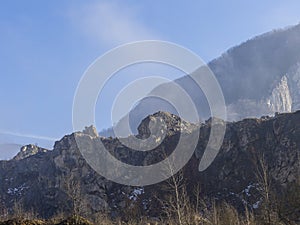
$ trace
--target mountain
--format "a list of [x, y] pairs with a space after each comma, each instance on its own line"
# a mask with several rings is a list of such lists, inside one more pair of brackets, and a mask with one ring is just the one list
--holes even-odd
[[[258, 118], [263, 115], [273, 115], [277, 112], [292, 112], [300, 109], [300, 24], [288, 28], [275, 30], [256, 37], [230, 49], [219, 57], [208, 63], [208, 66], [215, 75], [222, 89], [224, 95], [227, 108], [228, 121], [236, 121], [245, 118], [253, 117]], [[138, 125], [142, 119], [148, 115], [158, 111], [167, 111], [179, 115], [175, 108], [164, 100], [154, 97], [147, 97], [140, 101], [129, 113], [129, 118], [131, 130], [135, 133]], [[191, 77], [188, 75], [174, 81], [178, 84], [188, 93], [197, 108], [200, 118], [204, 120], [210, 117], [210, 109], [205, 96], [201, 89], [197, 86]], [[168, 97], [173, 94], [171, 85], [167, 83], [155, 88], [148, 96], [158, 92], [162, 97]], [[121, 131], [123, 127], [127, 127], [127, 121], [122, 118], [117, 126]], [[113, 136], [112, 129], [101, 133], [102, 135]], [[201, 69], [193, 72], [193, 76], [202, 76]]]
[[24, 135], [17, 133], [12, 133], [8, 132], [8, 133], [4, 132], [4, 133], [0, 131], [0, 160], [12, 159], [20, 150], [21, 147], [29, 144], [33, 144], [38, 145], [45, 148], [52, 148], [54, 144], [54, 138], [52, 141], [49, 137], [48, 139], [43, 137], [36, 137], [33, 135]]
[[30, 145], [22, 146], [20, 149], [20, 150], [17, 155], [13, 157], [13, 160], [21, 160], [30, 156], [35, 155], [39, 153], [44, 153], [48, 151], [47, 149], [42, 148], [35, 145], [29, 144]]
[[[139, 126], [139, 133], [136, 137], [142, 139], [149, 137], [150, 123], [155, 124], [163, 120], [167, 129], [165, 137], [161, 144], [153, 150], [148, 152], [137, 152], [123, 145], [121, 139], [100, 137], [93, 127], [88, 127], [82, 132], [78, 132], [67, 135], [55, 143], [54, 149], [50, 151], [31, 145], [24, 147], [15, 159], [0, 162], [0, 212], [5, 213], [12, 213], [15, 208], [16, 203], [26, 211], [34, 210], [40, 217], [48, 218], [63, 212], [67, 214], [74, 210], [82, 215], [94, 215], [100, 212], [107, 211], [112, 217], [125, 216], [132, 207], [137, 206], [142, 214], [152, 217], [158, 217], [163, 210], [158, 200], [165, 200], [170, 193], [165, 191], [163, 187], [167, 185], [168, 181], [144, 187], [134, 187], [118, 184], [108, 180], [94, 171], [82, 156], [78, 148], [78, 138], [84, 140], [85, 151], [95, 150], [99, 142], [103, 143], [111, 154], [121, 161], [134, 165], [149, 165], [161, 160], [170, 154], [176, 147], [181, 135], [188, 137], [193, 136], [196, 128], [200, 128], [198, 144], [192, 157], [182, 171], [187, 189], [192, 190], [196, 186], [200, 186], [201, 192], [197, 195], [204, 199], [214, 199], [218, 201], [226, 201], [243, 211], [245, 205], [256, 212], [263, 207], [264, 199], [261, 193], [263, 186], [257, 176], [261, 168], [267, 168], [268, 179], [272, 180], [272, 190], [276, 191], [276, 196], [280, 196], [292, 187], [299, 187], [300, 158], [300, 111], [293, 113], [278, 114], [274, 117], [263, 117], [259, 119], [247, 119], [237, 122], [226, 122], [227, 128], [225, 138], [219, 153], [208, 169], [202, 172], [198, 171], [199, 162], [206, 146], [211, 128], [211, 120], [197, 125], [183, 121], [178, 116], [163, 112], [159, 112], [145, 118]], [[292, 209], [292, 214], [282, 214], [291, 220], [299, 221], [300, 209], [294, 206], [291, 202], [285, 201], [284, 210]], [[193, 199], [193, 191], [188, 191], [188, 195]], [[299, 200], [294, 196], [294, 200], [299, 207]], [[108, 170], [117, 171], [112, 165]], [[226, 124], [221, 119], [219, 123]], [[189, 145], [188, 138], [185, 146]], [[132, 136], [124, 139], [130, 140]]]
[[[238, 114], [237, 118], [252, 116], [260, 116], [264, 114], [273, 114], [276, 112], [289, 112], [299, 109], [299, 104], [300, 94], [299, 90], [300, 76], [299, 72], [300, 60], [300, 23], [298, 25], [284, 29], [276, 30], [257, 37], [229, 50], [219, 58], [209, 63], [209, 66], [215, 74], [221, 85], [229, 108], [229, 117], [235, 118], [233, 114]], [[249, 104], [256, 108], [249, 111]]]

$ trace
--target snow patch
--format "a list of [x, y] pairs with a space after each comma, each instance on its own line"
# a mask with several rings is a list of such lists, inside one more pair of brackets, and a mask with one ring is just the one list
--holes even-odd
[[261, 200], [259, 200], [253, 204], [252, 207], [254, 209], [260, 208], [259, 207], [259, 206], [261, 202]]
[[130, 200], [136, 201], [139, 195], [143, 194], [144, 192], [144, 188], [140, 187], [141, 188], [135, 188], [132, 192], [129, 197]]
[[27, 189], [29, 189], [28, 185], [27, 187], [25, 183], [24, 182], [21, 186], [13, 188], [8, 188], [7, 193], [11, 195], [20, 195], [18, 196], [22, 195], [22, 192]]
[[259, 185], [257, 184], [251, 184], [251, 183], [241, 192], [244, 193], [245, 193], [247, 197], [250, 197], [251, 195], [250, 191], [252, 188], [256, 188], [256, 190]]

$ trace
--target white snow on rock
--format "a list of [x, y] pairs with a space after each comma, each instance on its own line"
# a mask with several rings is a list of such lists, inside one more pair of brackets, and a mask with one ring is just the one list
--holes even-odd
[[260, 208], [259, 207], [259, 206], [261, 202], [261, 200], [260, 200], [256, 202], [252, 205], [253, 210], [254, 209]]
[[7, 193], [11, 195], [22, 195], [22, 192], [30, 187], [26, 186], [25, 182], [24, 184], [21, 185], [21, 186], [13, 188], [8, 188]]
[[144, 192], [144, 188], [140, 187], [141, 188], [135, 188], [132, 192], [129, 197], [130, 200], [136, 201], [139, 195], [143, 194]]

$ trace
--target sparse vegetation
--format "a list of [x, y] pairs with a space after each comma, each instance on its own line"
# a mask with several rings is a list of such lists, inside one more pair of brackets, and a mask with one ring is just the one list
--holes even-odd
[[[112, 218], [108, 212], [98, 212], [91, 216], [84, 216], [82, 208], [83, 206], [80, 195], [80, 185], [73, 176], [65, 179], [65, 188], [72, 202], [73, 209], [70, 214], [61, 213], [50, 219], [45, 220], [39, 219], [37, 215], [33, 210], [29, 211], [25, 211], [21, 201], [15, 201], [11, 210], [2, 207], [0, 225], [115, 225], [120, 225], [122, 224], [133, 225], [137, 224], [154, 225], [164, 224], [177, 225], [272, 225], [299, 224], [300, 204], [300, 180], [298, 176], [296, 181], [290, 184], [280, 191], [276, 190], [272, 180], [267, 159], [264, 155], [259, 155], [253, 158], [254, 166], [256, 169], [255, 174], [257, 186], [261, 201], [258, 209], [253, 210], [246, 202], [243, 209], [238, 208], [226, 201], [216, 201], [214, 198], [209, 200], [201, 195], [200, 184], [195, 182], [192, 191], [188, 186], [185, 177], [184, 169], [180, 171], [161, 184], [163, 194], [157, 197], [159, 210], [161, 212], [155, 217], [151, 217], [144, 212], [141, 204], [137, 201], [132, 201], [128, 200], [121, 214], [116, 218]], [[172, 162], [169, 162], [167, 169], [173, 174]]]
[[[77, 215], [73, 215], [64, 219], [60, 218], [53, 218], [48, 220], [34, 219], [26, 219], [18, 218], [10, 219], [0, 222], [0, 225], [115, 225], [123, 224], [134, 225], [142, 224], [149, 225], [170, 224], [178, 225], [182, 224], [187, 225], [253, 225], [268, 224], [268, 222], [258, 214], [255, 214], [247, 209], [243, 214], [238, 212], [238, 210], [231, 205], [225, 202], [218, 204], [214, 202], [209, 206], [203, 204], [197, 209], [192, 205], [187, 202], [180, 211], [180, 217], [178, 216], [177, 205], [171, 205], [169, 209], [165, 209], [167, 213], [165, 217], [152, 218], [148, 218], [138, 215], [134, 218], [122, 220], [122, 218], [112, 219], [106, 214], [101, 214], [97, 215], [93, 222]], [[289, 220], [284, 221], [279, 219], [277, 221], [273, 220], [271, 224], [276, 224], [280, 225], [289, 224], [298, 224]]]
[[[137, 188], [110, 182], [93, 171], [80, 156], [77, 146], [72, 135], [67, 136], [57, 143], [53, 154], [34, 155], [24, 159], [2, 162], [1, 166], [3, 177], [3, 185], [0, 198], [0, 225], [11, 224], [43, 224], [47, 225], [84, 224], [106, 225], [115, 224], [154, 224], [197, 225], [262, 225], [300, 224], [300, 214], [299, 143], [298, 127], [300, 114], [299, 112], [267, 120], [251, 119], [232, 124], [227, 128], [228, 135], [224, 140], [223, 146], [210, 168], [203, 173], [196, 170], [209, 133], [209, 124], [203, 127], [195, 154], [181, 171], [162, 182], [151, 186]], [[166, 166], [167, 174], [174, 174], [172, 156], [169, 151], [176, 145], [178, 135], [174, 130], [167, 138], [162, 145], [147, 157], [141, 154], [139, 158], [131, 157], [131, 153], [126, 148], [120, 147], [116, 139], [106, 139], [106, 144], [120, 153], [129, 163], [141, 160], [146, 165], [154, 164], [149, 158], [159, 161], [167, 157], [170, 161]], [[172, 126], [179, 121], [177, 117], [169, 117], [169, 122]], [[93, 139], [89, 139], [91, 142], [89, 146], [93, 146]], [[268, 141], [263, 141], [266, 136]]]
[[[69, 216], [60, 214], [51, 219], [45, 220], [38, 219], [36, 215], [32, 212], [24, 212], [21, 202], [15, 202], [13, 209], [13, 215], [2, 219], [1, 225], [119, 225], [123, 224], [132, 225], [140, 225], [138, 224], [153, 225], [165, 224], [174, 225], [233, 225], [282, 225], [289, 224], [294, 225], [298, 224], [296, 215], [299, 215], [300, 203], [300, 194], [299, 183], [295, 183], [286, 188], [286, 192], [278, 196], [273, 193], [267, 164], [263, 156], [257, 160], [257, 180], [261, 188], [260, 191], [263, 198], [260, 209], [255, 212], [247, 206], [242, 210], [236, 208], [227, 202], [206, 201], [200, 195], [200, 186], [196, 184], [192, 195], [188, 194], [183, 172], [181, 171], [167, 180], [163, 186], [168, 196], [163, 199], [159, 199], [162, 214], [155, 218], [151, 218], [143, 215], [139, 209], [136, 209], [134, 205], [128, 205], [125, 212], [122, 217], [112, 219], [107, 212], [100, 212], [94, 215], [90, 220], [82, 217], [74, 212]], [[72, 190], [80, 186], [74, 185]]]

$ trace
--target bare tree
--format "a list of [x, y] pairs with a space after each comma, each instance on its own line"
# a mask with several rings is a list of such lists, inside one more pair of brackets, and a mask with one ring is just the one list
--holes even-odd
[[193, 204], [192, 203], [187, 192], [187, 185], [186, 181], [184, 177], [184, 173], [183, 169], [175, 174], [172, 157], [168, 157], [167, 162], [166, 170], [169, 171], [166, 173], [172, 175], [164, 184], [163, 189], [169, 193], [165, 199], [160, 201], [163, 206], [165, 214], [167, 215], [170, 224], [189, 225], [195, 224], [199, 224], [203, 219], [199, 212], [200, 198], [200, 187], [199, 185], [192, 191], [195, 196], [196, 202], [197, 203]]
[[264, 203], [263, 206], [263, 212], [264, 220], [265, 220], [267, 224], [272, 224], [272, 210], [271, 193], [272, 183], [268, 165], [264, 155], [260, 155], [256, 160], [256, 170], [255, 174], [259, 187], [260, 194], [262, 195]]
[[77, 218], [82, 214], [83, 208], [82, 200], [81, 195], [81, 187], [80, 182], [72, 172], [70, 176], [65, 178], [65, 182], [64, 183], [68, 197], [71, 199], [72, 203], [72, 211], [73, 217]]

